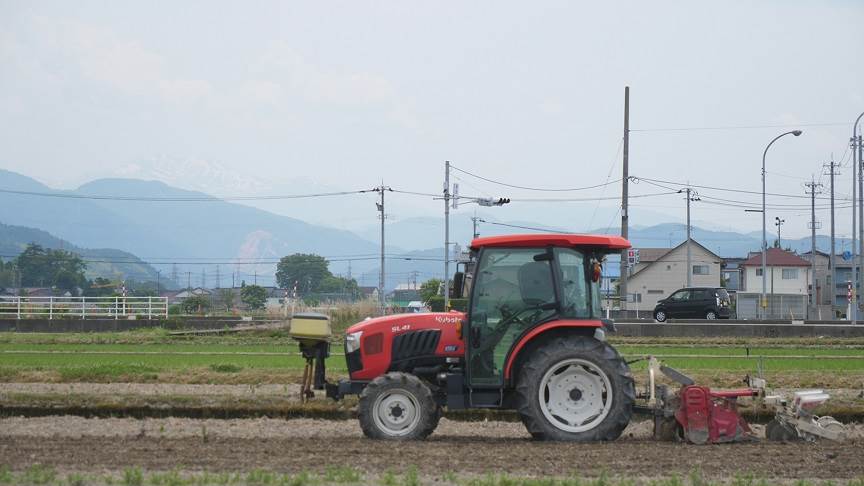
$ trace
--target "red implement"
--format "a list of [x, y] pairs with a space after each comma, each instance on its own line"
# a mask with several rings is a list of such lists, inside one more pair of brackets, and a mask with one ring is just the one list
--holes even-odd
[[744, 396], [755, 396], [757, 392], [751, 389], [745, 389], [713, 392], [707, 387], [693, 385], [683, 386], [680, 392], [680, 407], [675, 413], [675, 418], [681, 426], [686, 440], [695, 444], [731, 442], [745, 440], [751, 432], [749, 426], [737, 412], [737, 398]]

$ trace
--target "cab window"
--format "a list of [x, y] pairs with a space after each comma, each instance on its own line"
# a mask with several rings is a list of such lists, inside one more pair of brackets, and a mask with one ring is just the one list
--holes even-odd
[[585, 255], [581, 252], [573, 249], [555, 248], [555, 259], [559, 273], [559, 279], [561, 291], [561, 318], [577, 319], [600, 318], [599, 289], [599, 282], [593, 282], [587, 272], [593, 270], [588, 267]]

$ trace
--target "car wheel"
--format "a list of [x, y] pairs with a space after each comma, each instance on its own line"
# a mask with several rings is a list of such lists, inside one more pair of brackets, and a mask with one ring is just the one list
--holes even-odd
[[666, 315], [665, 311], [661, 310], [655, 311], [654, 318], [657, 322], [665, 322], [668, 316]]
[[705, 315], [705, 319], [709, 320], [713, 320], [717, 319], [717, 315], [715, 311], [711, 310], [708, 310]]

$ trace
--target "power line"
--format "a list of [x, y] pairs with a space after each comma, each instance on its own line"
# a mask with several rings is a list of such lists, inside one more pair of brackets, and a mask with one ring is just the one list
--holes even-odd
[[[563, 231], [559, 229], [542, 228], [526, 226], [503, 223], [492, 221], [490, 221], [480, 218], [479, 217], [478, 221], [488, 224], [519, 229], [524, 229], [534, 231], [547, 232], [556, 233], [560, 233]], [[575, 232], [566, 230], [562, 233], [577, 233]]]
[[[511, 198], [511, 202], [584, 202], [595, 201], [616, 200], [620, 200], [620, 196], [610, 196], [606, 197], [597, 197], [575, 198]], [[677, 191], [670, 192], [652, 193], [645, 194], [629, 195], [629, 199], [663, 196], [677, 193]]]
[[[762, 195], [762, 191], [757, 191], [747, 190], [727, 188], [715, 186], [702, 185], [650, 178], [636, 176], [632, 176], [631, 179], [637, 183], [641, 181], [659, 183], [671, 184], [681, 186], [688, 186], [697, 188], [739, 193], [746, 194]], [[767, 196], [772, 196], [788, 198], [810, 199], [810, 197], [805, 195], [799, 195], [776, 193], [766, 193]], [[827, 200], [830, 198], [816, 198], [819, 199]], [[847, 200], [851, 201], [851, 198]]]
[[603, 187], [621, 182], [621, 178], [614, 181], [608, 181], [604, 183], [595, 185], [575, 188], [541, 188], [516, 185], [502, 182], [487, 178], [459, 168], [451, 164], [451, 168], [470, 176], [495, 184], [507, 187], [532, 191], [549, 192], [568, 192], [579, 191]]
[[848, 126], [852, 124], [848, 122], [830, 122], [826, 123], [812, 123], [787, 125], [783, 124], [779, 125], [748, 125], [726, 126], [685, 127], [671, 127], [653, 128], [631, 129], [632, 132], [652, 132], [675, 131], [694, 131], [717, 130], [763, 129], [764, 128], [784, 128], [807, 127], [830, 126]]
[[305, 194], [287, 195], [243, 196], [226, 196], [222, 197], [212, 196], [191, 196], [187, 197], [173, 196], [158, 197], [154, 196], [130, 196], [79, 194], [35, 192], [6, 189], [0, 189], [0, 193], [67, 199], [126, 201], [163, 202], [209, 202], [232, 201], [261, 200], [298, 199], [338, 196], [368, 193], [375, 190], [360, 190]]

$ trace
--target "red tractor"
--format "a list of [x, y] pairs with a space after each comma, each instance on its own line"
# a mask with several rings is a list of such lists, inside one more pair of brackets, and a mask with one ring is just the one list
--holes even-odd
[[601, 317], [600, 267], [606, 255], [631, 247], [627, 240], [613, 236], [542, 234], [477, 238], [471, 243], [472, 264], [455, 278], [455, 295], [466, 295], [470, 302], [467, 313], [457, 312], [394, 315], [365, 320], [346, 329], [345, 353], [350, 379], [327, 385], [327, 395], [338, 400], [349, 394], [360, 394], [358, 415], [364, 435], [377, 439], [423, 439], [434, 431], [445, 405], [449, 410], [471, 408], [515, 409], [534, 438], [546, 440], [601, 441], [617, 439], [631, 420], [636, 393], [629, 367], [616, 350], [605, 341], [606, 331], [614, 331], [614, 323]]

